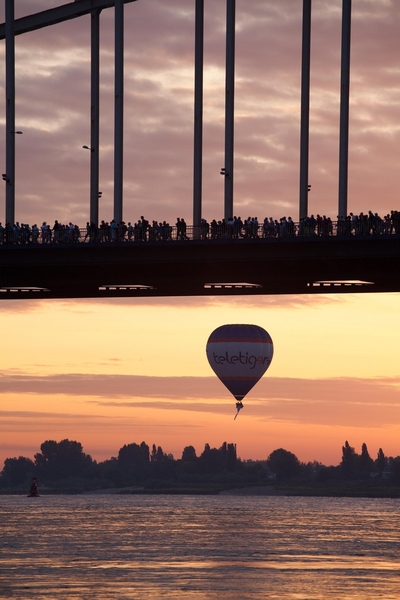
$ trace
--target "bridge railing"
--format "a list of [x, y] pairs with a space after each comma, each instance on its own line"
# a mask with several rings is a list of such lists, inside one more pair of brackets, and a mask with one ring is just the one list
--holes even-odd
[[299, 222], [287, 221], [269, 221], [261, 224], [253, 222], [240, 225], [222, 222], [203, 223], [200, 227], [181, 225], [158, 224], [145, 227], [136, 225], [128, 227], [124, 224], [115, 227], [109, 226], [95, 228], [63, 227], [56, 229], [50, 227], [32, 228], [28, 226], [9, 228], [0, 227], [0, 246], [12, 245], [39, 244], [46, 245], [58, 244], [97, 243], [122, 243], [165, 242], [195, 240], [237, 240], [297, 238], [308, 239], [316, 237], [363, 236], [370, 236], [391, 235], [400, 233], [400, 223], [395, 219], [379, 220], [375, 222], [369, 220], [353, 222], [349, 220], [341, 221], [325, 221], [319, 222], [307, 219]]

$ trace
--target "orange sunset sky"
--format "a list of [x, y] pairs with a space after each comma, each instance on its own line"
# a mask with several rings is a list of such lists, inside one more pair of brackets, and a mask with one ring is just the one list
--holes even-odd
[[[388, 456], [400, 456], [399, 294], [334, 295], [67, 301], [4, 301], [0, 302], [2, 346], [0, 364], [0, 469], [5, 458], [23, 455], [32, 458], [45, 439], [81, 441], [85, 452], [100, 461], [117, 455], [122, 445], [145, 440], [180, 458], [184, 446], [193, 445], [199, 455], [206, 444], [219, 447], [224, 441], [236, 443], [241, 459], [263, 459], [280, 446], [295, 453], [300, 460], [339, 464], [345, 439], [359, 452], [364, 441], [374, 459], [380, 446]], [[192, 222], [193, 131], [194, 0], [139, 0], [125, 6], [125, 105], [124, 220], [134, 222], [143, 214], [149, 219]], [[16, 129], [24, 132], [16, 138], [16, 220], [25, 223], [74, 222], [84, 227], [89, 215], [89, 153], [81, 148], [90, 138], [90, 17], [85, 17], [16, 38]], [[302, 1], [237, 0], [235, 167], [234, 207], [239, 216], [298, 217], [301, 43]], [[400, 3], [396, 0], [353, 0], [351, 69], [349, 179], [349, 212], [378, 212], [382, 216], [399, 207], [400, 112], [399, 59]], [[338, 184], [341, 0], [313, 0], [312, 8], [309, 212], [337, 216]], [[209, 220], [223, 218], [223, 179], [218, 172], [224, 163], [225, 0], [205, 0], [205, 38], [203, 216]], [[274, 358], [267, 373], [245, 400], [245, 408], [234, 422], [235, 402], [208, 366], [204, 347], [212, 330], [224, 323], [255, 323], [268, 330], [274, 342]], [[108, 221], [113, 217], [114, 9], [106, 9], [101, 16], [100, 218]], [[1, 162], [5, 166], [5, 92], [0, 96]], [[16, 0], [15, 18], [32, 13], [32, 0]], [[53, 0], [35, 0], [35, 12], [62, 4]], [[5, 47], [0, 43], [0, 81], [5, 82]], [[0, 212], [2, 222], [5, 212], [3, 189]]]

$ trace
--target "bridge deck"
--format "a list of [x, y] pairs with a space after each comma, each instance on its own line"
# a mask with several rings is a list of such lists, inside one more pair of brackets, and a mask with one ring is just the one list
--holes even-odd
[[363, 292], [400, 292], [400, 235], [359, 237], [305, 238], [234, 240], [184, 240], [163, 242], [87, 244], [18, 245], [2, 246], [0, 250], [0, 299], [132, 297], [227, 295], [254, 295]]

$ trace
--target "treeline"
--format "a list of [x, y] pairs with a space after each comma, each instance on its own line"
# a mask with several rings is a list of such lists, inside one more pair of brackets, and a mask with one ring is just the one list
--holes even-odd
[[328, 482], [371, 481], [400, 485], [400, 457], [386, 457], [380, 448], [376, 460], [370, 457], [366, 444], [362, 445], [360, 454], [346, 441], [342, 449], [342, 460], [338, 466], [325, 466], [317, 461], [303, 463], [291, 452], [280, 448], [274, 451], [264, 460], [242, 460], [238, 458], [235, 444], [225, 442], [218, 448], [212, 448], [206, 443], [202, 453], [198, 457], [193, 446], [185, 446], [180, 459], [176, 459], [170, 454], [165, 453], [160, 446], [153, 444], [151, 448], [144, 442], [127, 444], [120, 448], [118, 456], [102, 462], [95, 461], [90, 455], [83, 452], [83, 446], [78, 442], [65, 439], [59, 442], [48, 440], [43, 443], [33, 460], [25, 457], [7, 458], [0, 474], [0, 489], [26, 489], [33, 477], [37, 477], [41, 489], [45, 488], [76, 491], [88, 491], [93, 489], [135, 487], [146, 490], [185, 490], [205, 489], [212, 490], [287, 482], [322, 484]]
[[394, 458], [386, 456], [380, 447], [376, 459], [373, 459], [368, 452], [367, 445], [363, 442], [359, 455], [347, 440], [342, 448], [342, 456], [341, 463], [337, 466], [323, 467], [322, 466], [315, 480], [322, 482], [328, 480], [360, 481], [371, 480], [383, 481], [396, 485], [400, 485], [400, 455]]
[[34, 460], [21, 456], [17, 458], [7, 458], [0, 474], [0, 489], [28, 487], [33, 476], [38, 479], [40, 488], [86, 490], [109, 488], [135, 487], [149, 489], [197, 488], [204, 485], [220, 487], [222, 482], [228, 486], [234, 483], [251, 484], [254, 479], [258, 480], [257, 472], [263, 469], [257, 464], [246, 470], [242, 461], [237, 458], [236, 445], [224, 442], [220, 448], [212, 448], [207, 443], [201, 455], [197, 456], [195, 448], [191, 446], [185, 447], [179, 460], [175, 460], [173, 455], [165, 453], [161, 447], [153, 444], [151, 448], [144, 442], [127, 444], [120, 448], [118, 456], [102, 462], [97, 462], [88, 454], [84, 453], [82, 445], [78, 442], [66, 439], [59, 442], [48, 440], [41, 445], [39, 453], [35, 454]]

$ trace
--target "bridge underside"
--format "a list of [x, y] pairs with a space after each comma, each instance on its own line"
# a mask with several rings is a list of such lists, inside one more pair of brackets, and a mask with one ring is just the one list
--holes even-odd
[[369, 236], [364, 238], [298, 239], [221, 240], [91, 244], [54, 244], [50, 247], [46, 245], [4, 246], [0, 247], [0, 299], [128, 297], [250, 295], [395, 292], [400, 292], [400, 236]]

